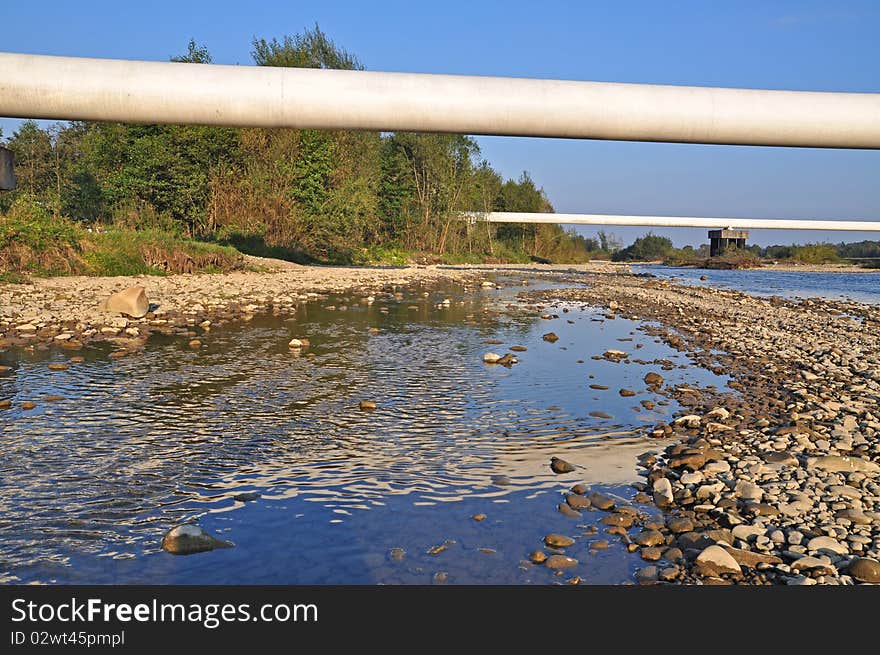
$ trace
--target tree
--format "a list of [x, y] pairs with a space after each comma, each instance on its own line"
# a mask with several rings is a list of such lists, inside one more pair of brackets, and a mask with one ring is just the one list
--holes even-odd
[[644, 261], [663, 260], [670, 256], [674, 249], [672, 242], [669, 238], [655, 235], [650, 232], [646, 235], [636, 239], [632, 245], [614, 254], [614, 261]]
[[34, 120], [25, 120], [5, 145], [13, 152], [16, 163], [16, 174], [19, 191], [36, 196], [43, 196], [53, 185], [53, 156], [52, 140], [48, 132], [41, 129]]
[[194, 39], [191, 38], [188, 44], [188, 50], [185, 55], [173, 56], [169, 60], [173, 62], [186, 63], [213, 64], [213, 60], [208, 49], [204, 46], [199, 46]]
[[598, 231], [597, 236], [599, 240], [601, 250], [611, 253], [614, 253], [622, 248], [622, 244], [616, 236], [608, 233], [604, 229]]
[[337, 45], [315, 23], [315, 28], [293, 36], [284, 36], [280, 43], [275, 37], [270, 41], [254, 38], [252, 42], [253, 49], [251, 54], [255, 63], [260, 66], [354, 70], [363, 70], [363, 66], [355, 56]]

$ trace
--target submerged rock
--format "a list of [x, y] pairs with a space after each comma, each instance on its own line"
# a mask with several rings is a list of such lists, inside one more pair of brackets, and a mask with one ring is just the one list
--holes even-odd
[[235, 544], [217, 538], [209, 534], [200, 526], [192, 524], [175, 526], [163, 536], [161, 545], [164, 550], [174, 555], [186, 555], [209, 551], [221, 548], [231, 548]]
[[372, 412], [377, 409], [377, 405], [374, 401], [364, 400], [359, 402], [359, 407], [362, 412]]
[[572, 568], [578, 565], [578, 560], [562, 555], [552, 555], [546, 559], [545, 566], [551, 569], [558, 570]]
[[575, 542], [572, 538], [556, 533], [552, 533], [545, 536], [544, 542], [548, 547], [557, 548], [566, 548], [572, 546]]

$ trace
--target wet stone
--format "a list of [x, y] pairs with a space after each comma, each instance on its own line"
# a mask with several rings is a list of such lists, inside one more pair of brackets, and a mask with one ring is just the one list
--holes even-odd
[[592, 503], [590, 499], [581, 495], [574, 493], [566, 495], [565, 499], [566, 503], [571, 509], [578, 510], [591, 509]]
[[659, 545], [664, 543], [665, 541], [664, 535], [660, 532], [656, 530], [644, 530], [633, 537], [633, 541], [637, 544], [644, 547], [650, 547]]
[[576, 469], [572, 464], [560, 458], [556, 457], [551, 457], [550, 465], [552, 472], [559, 474], [572, 472]]
[[664, 549], [659, 547], [646, 547], [641, 549], [640, 555], [643, 560], [652, 562], [657, 561], [661, 559], [663, 555]]
[[588, 498], [593, 506], [602, 511], [608, 511], [614, 508], [615, 502], [613, 499], [598, 492], [593, 492], [588, 495]]
[[569, 518], [582, 518], [582, 514], [578, 511], [574, 509], [566, 503], [561, 503], [557, 505], [557, 509], [560, 514]]
[[228, 548], [233, 547], [233, 543], [216, 538], [199, 526], [191, 524], [172, 527], [164, 536], [161, 543], [162, 549], [174, 555], [187, 555], [214, 550], [220, 548]]
[[572, 538], [556, 533], [552, 533], [545, 536], [544, 542], [548, 547], [557, 548], [564, 548], [572, 546], [575, 542]]
[[558, 570], [572, 568], [578, 565], [578, 560], [562, 555], [552, 555], [546, 559], [545, 564], [549, 569]]
[[543, 564], [547, 560], [548, 556], [543, 551], [539, 550], [534, 550], [529, 556], [529, 560], [534, 564]]

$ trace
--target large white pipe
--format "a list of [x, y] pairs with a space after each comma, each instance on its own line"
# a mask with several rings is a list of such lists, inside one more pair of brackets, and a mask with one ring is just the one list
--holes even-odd
[[209, 125], [432, 132], [722, 144], [851, 148], [880, 148], [880, 94], [810, 92], [608, 83], [512, 78], [325, 70], [93, 59], [0, 53], [0, 116], [11, 117]]
[[772, 219], [697, 217], [622, 215], [590, 214], [495, 212], [485, 213], [471, 212], [465, 215], [472, 220], [481, 220], [498, 223], [529, 223], [625, 226], [674, 227], [697, 227], [717, 229], [783, 229], [845, 231], [880, 231], [880, 221], [847, 221], [802, 219]]

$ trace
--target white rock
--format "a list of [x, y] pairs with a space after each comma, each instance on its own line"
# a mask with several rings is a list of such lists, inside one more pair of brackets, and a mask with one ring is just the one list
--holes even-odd
[[140, 318], [147, 314], [149, 310], [149, 302], [144, 288], [139, 286], [133, 286], [111, 296], [106, 300], [99, 304], [99, 310], [107, 312], [125, 314], [134, 318]]
[[688, 472], [681, 475], [680, 480], [683, 484], [698, 484], [704, 480], [703, 475], [698, 471], [696, 472]]
[[701, 422], [701, 417], [694, 415], [686, 415], [676, 418], [673, 422], [674, 425], [679, 426], [683, 425], [689, 428], [696, 428], [700, 426]]
[[492, 352], [488, 352], [483, 355], [483, 361], [486, 363], [497, 363], [502, 357], [502, 356]]
[[725, 473], [730, 471], [730, 464], [726, 461], [719, 461], [715, 462], [710, 462], [705, 465], [702, 470], [704, 474], [712, 474]]
[[672, 485], [668, 478], [662, 477], [655, 481], [653, 485], [654, 500], [657, 505], [662, 506], [672, 504], [674, 499]]
[[728, 418], [731, 412], [722, 407], [716, 407], [705, 415], [705, 418], [720, 420], [724, 420]]
[[848, 457], [829, 455], [830, 456], [812, 457], [807, 459], [807, 469], [817, 468], [832, 472], [860, 472], [876, 474], [880, 472], [880, 465], [874, 462], [856, 457]]
[[819, 536], [809, 540], [807, 547], [809, 551], [821, 551], [826, 550], [834, 553], [840, 555], [848, 554], [849, 549], [834, 538], [827, 536]]
[[697, 557], [696, 562], [703, 564], [709, 564], [722, 573], [742, 573], [741, 568], [733, 556], [722, 547], [718, 545], [711, 545], [702, 551]]

